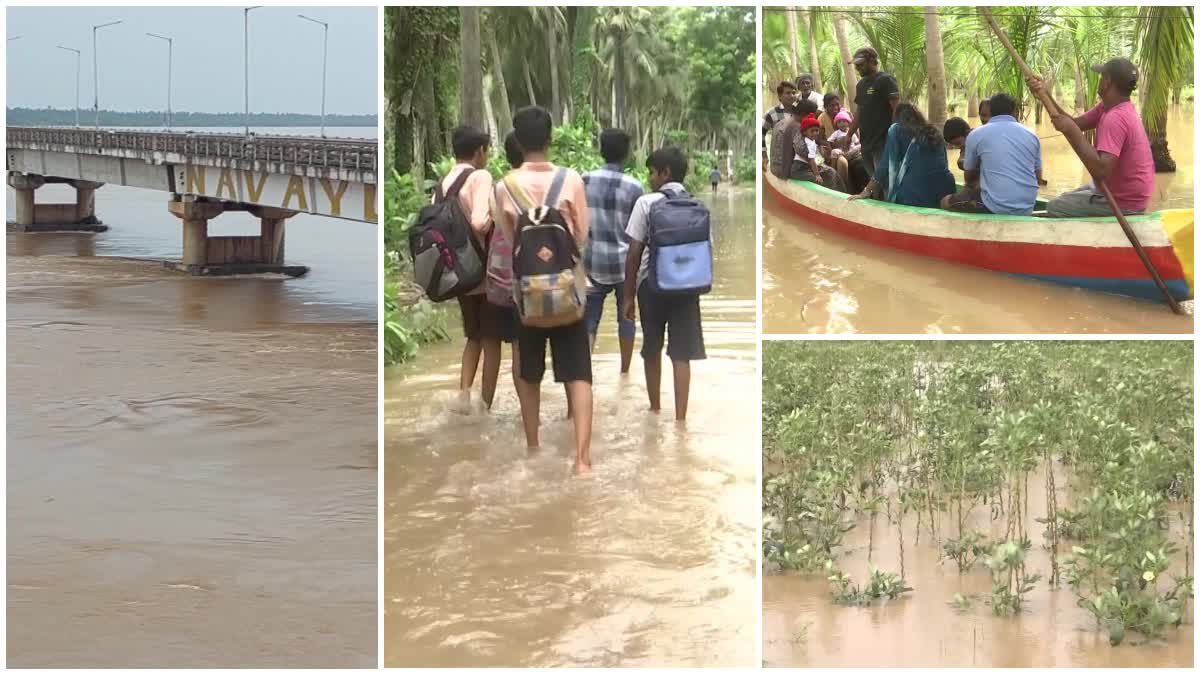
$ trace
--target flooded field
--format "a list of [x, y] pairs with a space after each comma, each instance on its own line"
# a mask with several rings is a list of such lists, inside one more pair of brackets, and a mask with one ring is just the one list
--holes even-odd
[[[777, 207], [771, 195], [763, 195], [763, 332], [770, 333], [1188, 333], [1193, 331], [1194, 302], [1184, 303], [1188, 315], [1174, 316], [1165, 305], [1026, 280], [870, 245], [807, 223]], [[1175, 174], [1156, 174], [1156, 190], [1149, 209], [1192, 207], [1194, 179], [1192, 106], [1173, 106], [1168, 124], [1170, 147], [1179, 167]], [[1050, 185], [1039, 192], [1045, 198], [1084, 184], [1085, 171], [1061, 135], [1046, 121], [1036, 131], [1042, 139], [1043, 172]], [[949, 151], [952, 169], [957, 162], [957, 151]]]
[[[180, 222], [165, 211], [166, 194], [106, 186], [96, 193], [97, 214], [112, 228], [103, 234], [8, 234], [7, 239], [7, 664], [16, 667], [375, 667], [377, 635], [376, 284], [369, 262], [377, 258], [374, 225], [298, 216], [286, 226], [289, 259], [313, 266], [306, 278], [191, 278], [167, 271], [157, 262], [133, 259], [179, 257]], [[251, 220], [231, 213], [221, 229], [250, 229]]]
[[[385, 661], [387, 666], [754, 666], [756, 597], [757, 458], [745, 450], [757, 432], [757, 375], [755, 359], [754, 192], [742, 190], [712, 197], [717, 283], [701, 301], [709, 359], [693, 364], [691, 405], [686, 426], [648, 412], [640, 359], [636, 355], [629, 375], [620, 376], [612, 305], [607, 306], [594, 361], [595, 413], [591, 475], [572, 476], [572, 434], [562, 389], [547, 375], [542, 394], [542, 449], [533, 455], [526, 451], [506, 358], [492, 413], [454, 413], [461, 341], [427, 347], [413, 362], [386, 375], [385, 542]], [[670, 401], [670, 382], [664, 382], [663, 400]]]
[[[889, 368], [910, 358], [884, 356], [873, 342], [852, 345], [864, 354], [850, 354], [845, 345], [818, 347], [773, 343], [764, 352], [764, 522], [763, 657], [768, 667], [1192, 667], [1194, 646], [1190, 577], [1195, 573], [1192, 532], [1191, 349], [1188, 343], [1094, 343], [990, 348], [970, 342], [916, 349], [938, 362], [915, 380], [926, 401], [905, 400], [906, 374]], [[1141, 630], [1096, 616], [1078, 603], [1118, 586], [1128, 615], [1144, 622]], [[1088, 567], [1089, 550], [1129, 561], [1139, 582], [1128, 586], [1103, 565]], [[900, 578], [907, 589], [891, 599], [853, 596], [856, 589], [868, 595], [882, 587], [868, 582], [873, 570]], [[1105, 396], [1086, 385], [1119, 355], [1129, 360], [1108, 380], [1122, 395]], [[840, 378], [866, 381], [858, 385], [831, 385], [829, 396], [806, 396], [797, 379], [816, 379], [814, 390], [824, 386], [833, 363]], [[851, 421], [830, 424], [828, 434], [809, 429], [833, 404], [855, 408]], [[1151, 638], [1151, 615], [1134, 609], [1156, 604], [1165, 619], [1176, 612], [1182, 626], [1162, 625]], [[978, 390], [985, 381], [983, 399], [955, 404], [944, 394]], [[887, 392], [864, 403], [845, 403], [855, 388]], [[1075, 387], [1077, 403], [1054, 404], [1048, 392]], [[1031, 578], [1014, 609], [1008, 572], [1015, 578]], [[1028, 537], [1029, 550], [1007, 559], [1001, 547]], [[1126, 523], [1118, 513], [1135, 501], [1146, 519]], [[892, 429], [878, 404], [890, 397], [897, 401], [895, 423]], [[847, 592], [827, 578], [841, 572], [852, 580]], [[1179, 604], [1169, 599], [1181, 577], [1187, 577]], [[981, 421], [972, 410], [991, 410], [997, 421]], [[780, 525], [784, 512], [797, 514], [792, 526]], [[887, 351], [910, 351], [904, 343], [888, 343]], [[1146, 552], [1162, 560], [1147, 568]], [[791, 408], [806, 397], [814, 407]], [[1156, 385], [1137, 382], [1139, 370]]]

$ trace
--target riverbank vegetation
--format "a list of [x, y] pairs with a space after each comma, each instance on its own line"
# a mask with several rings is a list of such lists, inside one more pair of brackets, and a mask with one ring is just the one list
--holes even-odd
[[[753, 184], [756, 169], [754, 128], [755, 20], [753, 8], [690, 7], [387, 7], [385, 14], [385, 248], [391, 262], [389, 282], [396, 289], [405, 289], [409, 275], [406, 232], [417, 210], [429, 199], [435, 180], [452, 166], [449, 144], [451, 130], [464, 123], [488, 130], [493, 140], [489, 170], [497, 180], [509, 170], [501, 145], [516, 109], [537, 104], [550, 110], [555, 122], [551, 161], [584, 172], [602, 166], [596, 138], [603, 127], [621, 127], [634, 139], [627, 172], [645, 182], [645, 160], [651, 150], [668, 143], [686, 150], [693, 168], [685, 185], [694, 192], [706, 186], [707, 167], [719, 167], [725, 179]], [[436, 339], [448, 311], [407, 290], [388, 300], [385, 317], [389, 363], [411, 355], [421, 341]]]
[[[931, 123], [939, 127], [948, 116], [977, 117], [979, 101], [1001, 90], [1013, 95], [1022, 105], [1024, 120], [1040, 123], [1044, 111], [1025, 86], [1021, 72], [974, 7], [913, 7], [826, 7], [763, 10], [764, 90], [773, 101], [773, 84], [803, 72], [812, 72], [816, 91], [852, 91], [857, 78], [852, 66], [845, 65], [854, 49], [869, 45], [878, 51], [882, 69], [896, 76], [903, 101], [921, 101]], [[1151, 140], [1157, 171], [1175, 171], [1166, 140], [1169, 106], [1190, 102], [1193, 85], [1193, 7], [1111, 6], [1087, 7], [1064, 6], [992, 7], [993, 13], [1026, 63], [1050, 83], [1053, 99], [1070, 112], [1080, 112], [1094, 105], [1099, 78], [1089, 67], [1116, 57], [1129, 57], [1141, 68], [1141, 78], [1134, 97]]]
[[[763, 354], [763, 555], [769, 570], [828, 577], [834, 603], [860, 605], [915, 592], [906, 582], [915, 547], [930, 547], [959, 576], [987, 579], [989, 591], [972, 598], [959, 593], [945, 600], [962, 608], [981, 601], [999, 618], [1042, 609], [1030, 603], [1030, 593], [1042, 586], [1071, 596], [1115, 646], [1135, 633], [1140, 641], [1168, 638], [1184, 622], [1193, 593], [1193, 354], [1191, 342], [924, 342], [766, 343]], [[861, 586], [843, 571], [852, 531], [865, 550], [871, 573]], [[895, 559], [881, 559], [879, 540], [898, 542]]]

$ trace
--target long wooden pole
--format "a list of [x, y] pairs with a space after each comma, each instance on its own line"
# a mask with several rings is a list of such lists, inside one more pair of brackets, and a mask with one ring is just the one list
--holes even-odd
[[[1122, 213], [1105, 181], [1093, 175], [1093, 182], [1103, 193], [1113, 213], [1135, 251], [1174, 313], [1183, 314], [1183, 310], [1170, 292], [1132, 228]], [[1037, 77], [1032, 70], [1018, 53], [987, 7], [980, 6], [979, 10], [992, 30], [1028, 79]], [[1049, 113], [1065, 114], [1045, 89], [1035, 94]]]

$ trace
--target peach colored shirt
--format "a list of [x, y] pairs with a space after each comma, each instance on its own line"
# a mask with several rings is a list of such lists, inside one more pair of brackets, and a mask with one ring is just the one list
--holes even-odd
[[[576, 171], [568, 169], [560, 193], [558, 207], [578, 245], [582, 246], [587, 242], [589, 224], [585, 188], [582, 178]], [[549, 190], [557, 166], [548, 162], [527, 162], [511, 173], [528, 198], [536, 203], [541, 203]], [[509, 239], [514, 240], [514, 231], [518, 213], [513, 199], [509, 197], [506, 185], [501, 181], [496, 183], [496, 219]]]
[[[486, 244], [487, 233], [492, 229], [493, 223], [490, 207], [493, 185], [491, 175], [487, 170], [477, 169], [467, 163], [459, 163], [441, 180], [442, 192], [448, 191], [463, 170], [473, 171], [460, 190], [459, 197], [464, 213], [480, 244]], [[467, 294], [480, 294], [486, 290], [482, 284]]]

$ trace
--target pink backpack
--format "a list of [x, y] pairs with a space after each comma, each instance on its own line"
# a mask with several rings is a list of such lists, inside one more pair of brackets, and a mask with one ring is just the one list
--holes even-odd
[[[512, 270], [513, 246], [500, 225], [496, 224], [493, 228], [489, 242], [485, 281], [485, 291], [488, 302], [501, 307], [510, 307], [514, 305], [513, 295]], [[520, 204], [524, 196], [516, 186], [515, 181], [505, 180], [505, 185], [510, 196], [520, 212]], [[515, 188], [520, 196], [513, 194]]]

